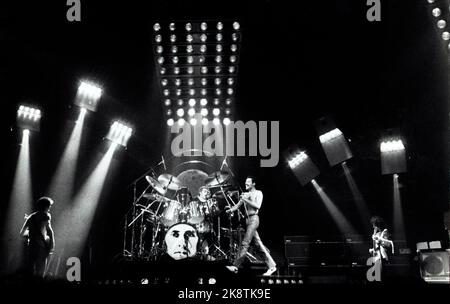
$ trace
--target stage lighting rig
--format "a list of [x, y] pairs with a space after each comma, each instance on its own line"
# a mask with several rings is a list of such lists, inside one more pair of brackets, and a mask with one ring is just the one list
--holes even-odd
[[[163, 98], [163, 105], [167, 123], [170, 127], [175, 121], [182, 124], [186, 122], [197, 124], [197, 120], [191, 118], [200, 112], [203, 117], [201, 124], [205, 125], [205, 119], [214, 123], [220, 122], [229, 123], [233, 113], [232, 108], [235, 96], [239, 62], [241, 34], [241, 25], [236, 20], [207, 20], [193, 21], [176, 21], [168, 23], [155, 23], [153, 27], [153, 48], [158, 80]], [[196, 112], [193, 116], [192, 109]]]

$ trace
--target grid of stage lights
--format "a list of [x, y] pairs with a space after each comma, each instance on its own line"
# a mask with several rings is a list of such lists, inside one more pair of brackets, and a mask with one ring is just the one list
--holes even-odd
[[398, 139], [396, 140], [390, 140], [381, 142], [380, 147], [380, 152], [385, 153], [396, 152], [405, 150], [405, 147], [402, 140]]
[[106, 138], [115, 143], [122, 146], [126, 147], [127, 143], [131, 136], [133, 131], [130, 127], [124, 124], [117, 121], [115, 121], [111, 126], [110, 130]]
[[20, 105], [17, 111], [17, 123], [20, 128], [28, 130], [38, 131], [40, 126], [40, 122], [42, 114], [41, 115], [41, 110], [34, 108], [22, 105]]
[[241, 39], [240, 24], [236, 21], [198, 21], [194, 22], [187, 22], [155, 23], [153, 27], [153, 48], [166, 118], [169, 126], [177, 122], [181, 125], [187, 122], [193, 125], [200, 123], [205, 125], [211, 122], [215, 124], [229, 124], [235, 97]]
[[447, 47], [450, 52], [450, 32], [448, 28], [448, 24], [447, 20], [450, 13], [450, 7], [447, 1], [430, 0], [426, 0], [429, 5], [431, 9], [431, 13], [436, 20], [436, 26], [439, 31], [440, 36], [444, 41], [448, 43]]

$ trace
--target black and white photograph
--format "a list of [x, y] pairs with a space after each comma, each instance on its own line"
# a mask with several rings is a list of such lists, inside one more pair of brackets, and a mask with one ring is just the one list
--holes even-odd
[[340, 0], [304, 1], [246, 0], [195, 0], [106, 1], [68, 0], [64, 1], [5, 1], [0, 4], [0, 134], [2, 141], [0, 223], [0, 287], [6, 289], [71, 290], [132, 290], [177, 303], [281, 303], [284, 297], [301, 299], [312, 290], [319, 298], [330, 290], [376, 292], [399, 290], [407, 293], [448, 290], [450, 283], [450, 169], [449, 165], [450, 127], [449, 113], [450, 0]]

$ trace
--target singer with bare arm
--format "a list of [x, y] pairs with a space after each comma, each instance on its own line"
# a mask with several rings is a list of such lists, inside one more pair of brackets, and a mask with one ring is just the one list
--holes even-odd
[[259, 216], [258, 214], [263, 201], [263, 193], [255, 188], [256, 182], [254, 177], [250, 176], [246, 178], [245, 186], [247, 191], [242, 194], [238, 203], [234, 206], [227, 209], [226, 213], [231, 213], [236, 211], [243, 205], [245, 209], [246, 223], [246, 231], [237, 257], [233, 266], [228, 266], [228, 269], [234, 272], [238, 272], [238, 269], [245, 260], [250, 243], [253, 241], [256, 249], [262, 253], [268, 269], [263, 275], [265, 276], [269, 276], [277, 270], [275, 262], [271, 256], [268, 249], [263, 244], [257, 230], [259, 226]]
[[41, 197], [36, 204], [37, 211], [26, 217], [26, 220], [20, 232], [20, 235], [27, 238], [27, 270], [29, 274], [42, 278], [44, 277], [48, 256], [53, 252], [55, 246], [54, 233], [51, 224], [51, 219], [50, 210], [53, 200], [47, 197]]

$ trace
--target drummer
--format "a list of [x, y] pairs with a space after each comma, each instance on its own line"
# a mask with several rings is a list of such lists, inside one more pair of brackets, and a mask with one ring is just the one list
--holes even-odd
[[213, 244], [212, 225], [212, 220], [211, 218], [214, 212], [213, 207], [211, 203], [211, 194], [209, 188], [205, 186], [199, 187], [199, 194], [195, 200], [198, 209], [200, 213], [204, 215], [204, 219], [199, 223], [195, 224], [196, 228], [199, 233], [199, 241], [202, 247], [203, 254], [208, 256], [209, 252], [209, 247]]

